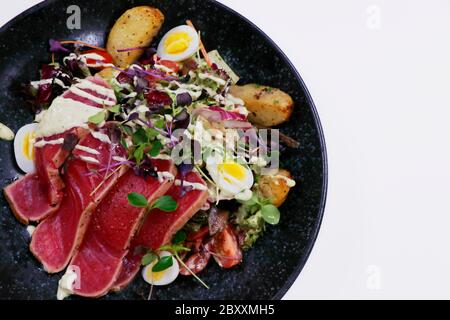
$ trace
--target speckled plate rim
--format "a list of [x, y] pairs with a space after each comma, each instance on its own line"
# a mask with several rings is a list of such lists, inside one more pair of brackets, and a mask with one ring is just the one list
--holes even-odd
[[[281, 300], [299, 277], [311, 254], [319, 234], [324, 216], [328, 190], [328, 160], [325, 136], [317, 109], [313, 99], [305, 83], [296, 68], [287, 56], [275, 42], [263, 31], [255, 24], [241, 14], [227, 6], [215, 0], [208, 0], [224, 10], [238, 17], [248, 24], [254, 31], [262, 35], [266, 40], [280, 55], [283, 61], [288, 64], [293, 71], [300, 87], [301, 86], [306, 96], [305, 96], [311, 108], [313, 115], [316, 128], [319, 136], [321, 148], [321, 152], [323, 164], [322, 172], [323, 176], [322, 183], [321, 199], [319, 207], [318, 217], [308, 246], [305, 254], [300, 260], [297, 267], [280, 290], [272, 298], [272, 300]], [[45, 0], [31, 7], [15, 17], [5, 24], [0, 29], [0, 35], [8, 29], [29, 15], [43, 8], [52, 3], [60, 0]]]

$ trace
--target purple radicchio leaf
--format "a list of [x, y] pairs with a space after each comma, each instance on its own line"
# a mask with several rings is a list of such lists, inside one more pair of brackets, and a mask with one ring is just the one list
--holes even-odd
[[50, 48], [50, 52], [55, 53], [70, 53], [70, 49], [69, 51], [66, 47], [65, 49], [60, 42], [56, 40], [52, 39], [50, 39], [49, 42]]
[[41, 84], [39, 86], [36, 98], [35, 103], [39, 105], [47, 104], [51, 102], [52, 95], [53, 91], [53, 87], [52, 84]]
[[150, 108], [151, 109], [155, 107], [168, 106], [172, 105], [173, 102], [169, 95], [164, 92], [154, 90], [151, 91], [145, 94], [145, 97], [147, 101]]
[[59, 70], [54, 67], [56, 66], [50, 65], [42, 65], [41, 72], [41, 79], [43, 80], [48, 79], [52, 79], [56, 77], [58, 75], [59, 71]]
[[122, 72], [117, 76], [116, 80], [121, 84], [128, 84], [132, 85], [133, 83], [133, 77], [130, 77], [126, 72]]

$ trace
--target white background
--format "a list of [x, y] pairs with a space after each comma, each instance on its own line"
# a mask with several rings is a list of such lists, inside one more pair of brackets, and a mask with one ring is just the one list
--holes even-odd
[[[448, 141], [450, 134], [450, 0], [417, 1], [385, 0], [296, 1], [292, 0], [221, 0], [226, 4], [238, 11], [262, 28], [287, 54], [301, 73], [316, 103], [325, 131], [329, 153], [330, 179], [328, 202], [323, 226], [317, 243], [304, 271], [285, 298], [292, 299], [450, 298], [450, 201], [450, 150]], [[33, 0], [17, 0], [1, 5], [0, 24], [5, 23], [19, 13], [39, 1]]]

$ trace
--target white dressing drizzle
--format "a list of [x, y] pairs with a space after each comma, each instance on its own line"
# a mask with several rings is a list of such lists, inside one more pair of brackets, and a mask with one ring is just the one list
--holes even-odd
[[175, 183], [176, 186], [180, 186], [182, 185], [185, 187], [191, 187], [192, 189], [193, 190], [204, 191], [208, 190], [207, 186], [203, 185], [205, 184], [197, 183], [193, 183], [186, 181], [176, 180]]
[[30, 225], [29, 227], [28, 225], [26, 229], [30, 237], [32, 237], [34, 232], [36, 228], [36, 227]]
[[80, 156], [80, 158], [83, 162], [84, 161], [88, 163], [96, 164], [100, 164], [100, 162], [96, 159], [92, 157]]
[[112, 143], [108, 135], [104, 134], [100, 132], [95, 131], [91, 131], [91, 135], [96, 139], [100, 141], [108, 144], [112, 144]]
[[92, 90], [96, 92], [101, 95], [106, 96], [112, 99], [116, 99], [115, 95], [113, 90], [110, 89], [97, 84], [90, 81], [83, 81], [78, 84], [77, 85], [78, 88], [83, 89], [87, 89]]
[[75, 148], [78, 150], [95, 155], [99, 155], [101, 153], [96, 150], [85, 146], [79, 145], [78, 144]]
[[175, 180], [175, 176], [172, 173], [168, 172], [157, 172], [158, 177], [158, 181], [161, 183], [163, 183], [165, 179], [166, 180], [172, 181]]
[[63, 133], [72, 128], [84, 126], [88, 122], [89, 118], [97, 114], [100, 109], [85, 104], [71, 99], [66, 99], [62, 97], [57, 97], [53, 102], [49, 109], [39, 118], [40, 122], [36, 132], [36, 137], [46, 137], [58, 134]]
[[42, 140], [40, 141], [35, 143], [34, 146], [36, 148], [41, 148], [47, 145], [56, 145], [63, 144], [64, 142], [64, 138], [60, 138], [60, 139], [45, 141], [47, 140]]
[[58, 285], [57, 298], [59, 300], [63, 300], [73, 294], [73, 287], [78, 277], [77, 273], [69, 267], [64, 275], [59, 281]]
[[69, 90], [70, 91], [78, 96], [88, 99], [102, 105], [110, 106], [114, 106], [116, 103], [113, 101], [105, 100], [90, 94], [80, 89], [76, 86], [72, 86]]

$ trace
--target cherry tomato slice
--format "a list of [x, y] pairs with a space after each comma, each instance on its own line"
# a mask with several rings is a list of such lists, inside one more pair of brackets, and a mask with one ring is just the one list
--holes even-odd
[[173, 61], [166, 60], [162, 60], [158, 63], [172, 70], [174, 71], [172, 72], [178, 73], [180, 71], [180, 67], [178, 63]]
[[[88, 58], [86, 59], [86, 63], [89, 65], [94, 65], [100, 62], [104, 64], [109, 64], [113, 63], [113, 59], [111, 55], [106, 51], [100, 50], [89, 50], [84, 52], [83, 51], [82, 55], [96, 54], [102, 57], [101, 61], [100, 61], [96, 59]], [[95, 68], [103, 68], [105, 67], [99, 66]]]

